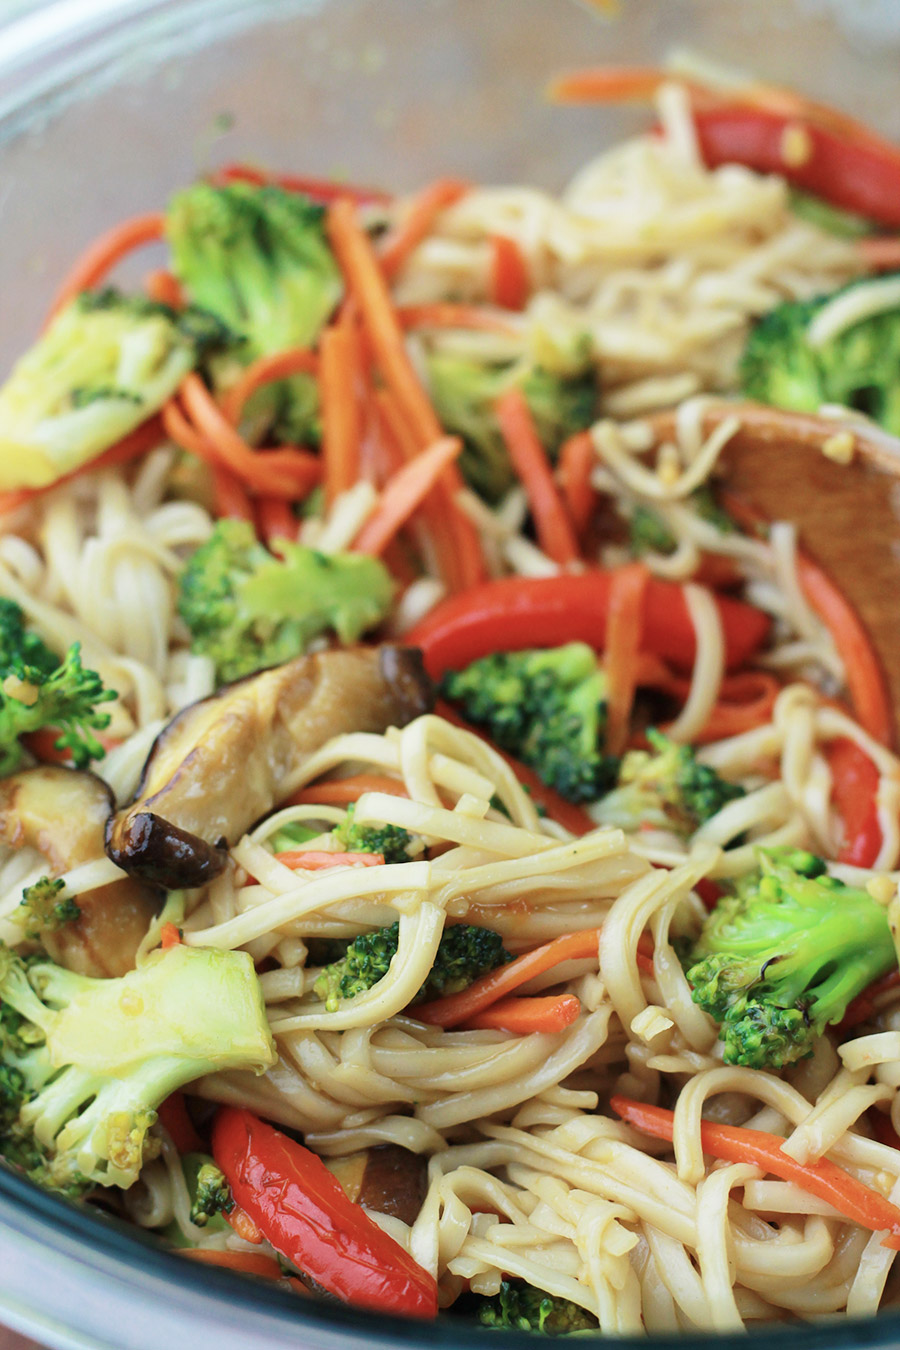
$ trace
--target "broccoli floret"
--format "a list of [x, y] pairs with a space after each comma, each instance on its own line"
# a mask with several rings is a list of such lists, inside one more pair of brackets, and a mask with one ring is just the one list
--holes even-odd
[[719, 1022], [725, 1062], [758, 1068], [780, 1068], [808, 1055], [827, 1026], [840, 1021], [852, 999], [874, 980], [898, 963], [886, 909], [864, 890], [852, 888], [825, 874], [825, 862], [811, 854], [787, 848], [760, 849], [760, 871], [738, 883], [735, 893], [721, 898], [684, 962], [694, 1001]]
[[744, 795], [746, 789], [721, 778], [714, 769], [697, 761], [693, 747], [675, 743], [660, 732], [651, 729], [646, 733], [652, 749], [628, 751], [621, 761], [616, 787], [603, 798], [593, 813], [598, 822], [633, 832], [643, 827], [657, 827], [687, 837], [729, 802]]
[[210, 538], [193, 554], [180, 578], [178, 610], [193, 635], [192, 649], [213, 658], [219, 680], [225, 682], [286, 661], [302, 653], [312, 639], [332, 629], [344, 644], [355, 642], [364, 631], [377, 625], [389, 611], [393, 589], [390, 575], [380, 561], [362, 554], [327, 555], [297, 544], [283, 544], [283, 558], [277, 558], [257, 542], [251, 526], [244, 521], [219, 520]]
[[549, 1295], [525, 1283], [503, 1280], [498, 1295], [483, 1300], [478, 1310], [478, 1321], [483, 1327], [504, 1328], [543, 1333], [549, 1335], [560, 1335], [598, 1328], [598, 1321], [591, 1313], [569, 1300]]
[[91, 461], [158, 410], [177, 389], [184, 376], [214, 348], [231, 338], [216, 319], [193, 309], [177, 312], [142, 298], [123, 296], [112, 289], [97, 293], [86, 292], [65, 307], [31, 349], [21, 358], [0, 391], [0, 490], [44, 487]]
[[446, 673], [442, 689], [449, 699], [461, 703], [468, 720], [486, 727], [498, 746], [519, 758], [568, 801], [579, 802], [596, 800], [614, 782], [618, 761], [601, 750], [606, 718], [606, 678], [592, 649], [584, 643], [569, 643], [558, 648], [494, 654], [476, 661], [462, 671]]
[[598, 392], [593, 371], [570, 376], [558, 375], [525, 362], [494, 366], [437, 351], [427, 357], [428, 381], [435, 408], [445, 429], [462, 437], [464, 445], [459, 464], [469, 484], [488, 500], [495, 501], [517, 481], [499, 427], [494, 404], [510, 388], [520, 388], [529, 405], [542, 444], [554, 455], [565, 438], [590, 426], [596, 414]]
[[39, 940], [44, 933], [56, 931], [68, 923], [80, 918], [81, 910], [74, 898], [60, 896], [66, 885], [61, 878], [53, 880], [43, 876], [37, 882], [23, 890], [23, 899], [13, 917], [23, 925], [25, 937], [30, 940]]
[[340, 843], [342, 850], [350, 852], [364, 852], [382, 854], [386, 863], [403, 863], [411, 860], [409, 851], [412, 835], [405, 829], [394, 825], [366, 826], [357, 825], [354, 820], [355, 804], [348, 808], [344, 821], [335, 827], [333, 835]]
[[25, 755], [19, 738], [49, 726], [60, 731], [55, 748], [68, 752], [77, 768], [82, 768], [105, 754], [104, 749], [92, 732], [105, 729], [110, 721], [109, 714], [97, 712], [97, 705], [116, 698], [115, 691], [105, 689], [99, 674], [82, 666], [79, 643], [72, 644], [62, 662], [37, 636], [26, 629], [22, 609], [9, 599], [0, 598], [0, 776], [13, 773]]
[[[172, 198], [167, 215], [167, 232], [172, 251], [174, 271], [194, 300], [217, 316], [244, 340], [238, 355], [245, 360], [293, 347], [311, 346], [342, 295], [341, 274], [325, 237], [323, 208], [298, 193], [287, 192], [277, 186], [237, 183], [219, 187], [200, 181]], [[266, 385], [255, 393], [244, 412], [253, 436], [282, 443], [317, 444], [320, 437], [318, 386], [313, 377], [301, 374]]]
[[211, 1158], [210, 1159], [201, 1163], [197, 1172], [190, 1213], [191, 1220], [197, 1227], [206, 1227], [215, 1215], [231, 1213], [235, 1205], [230, 1187], [223, 1173]]
[[894, 435], [900, 434], [900, 381], [897, 376], [900, 359], [900, 307], [862, 319], [822, 346], [813, 349], [808, 340], [809, 325], [824, 305], [860, 285], [873, 285], [871, 277], [855, 281], [833, 294], [806, 301], [784, 302], [763, 318], [752, 331], [742, 356], [740, 374], [742, 389], [749, 397], [785, 409], [814, 412], [824, 403], [838, 403], [866, 414]]
[[[444, 996], [464, 989], [479, 976], [512, 959], [503, 947], [501, 937], [491, 930], [471, 925], [456, 925], [444, 929], [432, 968], [414, 1001]], [[323, 969], [315, 983], [315, 992], [324, 1000], [329, 1011], [336, 1011], [341, 999], [349, 999], [369, 989], [385, 976], [398, 949], [399, 923], [394, 924], [357, 937], [349, 944], [343, 958]]]
[[[674, 552], [677, 546], [677, 541], [662, 516], [646, 505], [637, 505], [632, 511], [629, 518], [629, 536], [631, 551], [635, 556], [642, 556], [648, 552], [653, 552], [668, 555]], [[735, 521], [718, 503], [708, 484], [696, 490], [688, 499], [701, 520], [714, 526], [720, 533], [729, 534], [736, 532]]]
[[44, 958], [26, 963], [9, 948], [0, 948], [0, 1037], [2, 1052], [0, 1153], [46, 1187], [74, 1193], [94, 1185], [128, 1187], [136, 1180], [145, 1157], [153, 1155], [147, 1136], [159, 1105], [173, 1090], [204, 1075], [226, 1069], [264, 1070], [274, 1062], [275, 1054], [259, 984], [248, 953], [195, 948], [181, 945], [151, 954], [141, 968], [116, 979], [94, 979], [72, 973]]

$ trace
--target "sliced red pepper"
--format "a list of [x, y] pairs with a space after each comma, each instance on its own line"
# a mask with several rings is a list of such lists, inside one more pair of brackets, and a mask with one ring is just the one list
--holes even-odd
[[871, 868], [874, 864], [882, 845], [882, 834], [877, 813], [876, 794], [879, 781], [878, 769], [867, 754], [850, 738], [840, 738], [830, 745], [827, 756], [832, 775], [832, 794], [834, 803], [843, 825], [843, 837], [837, 861], [860, 867]]
[[877, 1012], [876, 1000], [883, 994], [888, 992], [900, 985], [900, 970], [893, 970], [880, 977], [854, 998], [848, 1006], [842, 1019], [836, 1026], [837, 1034], [842, 1037], [850, 1030], [863, 1023], [871, 1020]]
[[164, 1100], [158, 1109], [158, 1119], [170, 1136], [175, 1147], [181, 1155], [196, 1152], [206, 1152], [206, 1146], [201, 1139], [187, 1110], [183, 1093], [177, 1090]]
[[495, 306], [521, 312], [527, 302], [530, 286], [527, 263], [516, 241], [504, 235], [493, 235], [490, 240], [491, 250], [490, 281], [490, 297]]
[[248, 1214], [275, 1250], [334, 1295], [355, 1306], [394, 1314], [434, 1318], [437, 1313], [437, 1288], [434, 1280], [404, 1249], [377, 1226], [359, 1205], [352, 1203], [337, 1181], [315, 1154], [245, 1109], [225, 1108], [218, 1112], [212, 1133], [213, 1156], [229, 1182], [236, 1203]]
[[854, 138], [794, 116], [741, 105], [695, 111], [694, 118], [703, 161], [712, 168], [727, 163], [739, 163], [762, 173], [778, 173], [796, 186], [842, 208], [864, 216], [886, 227], [900, 227], [900, 150], [878, 140]]
[[[612, 572], [593, 568], [577, 575], [534, 578], [509, 577], [484, 583], [443, 601], [405, 637], [410, 644], [421, 646], [428, 671], [435, 679], [448, 670], [463, 668], [475, 660], [495, 652], [557, 645], [579, 639], [602, 651], [606, 640], [606, 624]], [[680, 669], [691, 669], [696, 653], [695, 633], [681, 586], [653, 578], [646, 587], [641, 649], [662, 657]], [[743, 602], [727, 596], [714, 597], [724, 629], [727, 668], [740, 667], [763, 643], [770, 630], [769, 616]]]
[[211, 181], [218, 185], [240, 182], [261, 186], [271, 184], [281, 187], [286, 191], [300, 193], [320, 203], [330, 202], [342, 197], [350, 198], [358, 203], [386, 203], [392, 200], [390, 194], [378, 189], [355, 186], [334, 180], [289, 174], [272, 174], [247, 164], [233, 163], [222, 166], [211, 177]]

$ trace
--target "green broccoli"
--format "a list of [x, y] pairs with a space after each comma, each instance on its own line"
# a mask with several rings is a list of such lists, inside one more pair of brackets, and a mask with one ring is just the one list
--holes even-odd
[[827, 875], [824, 861], [811, 854], [788, 848], [759, 849], [760, 870], [737, 884], [735, 892], [719, 900], [684, 962], [694, 1001], [719, 1022], [725, 1062], [759, 1068], [780, 1068], [808, 1055], [827, 1026], [840, 1021], [853, 997], [898, 963], [886, 909], [863, 890], [850, 887]]
[[745, 394], [764, 403], [791, 410], [814, 412], [824, 403], [838, 403], [865, 414], [895, 435], [900, 434], [900, 307], [858, 321], [821, 347], [813, 348], [808, 341], [808, 326], [824, 306], [857, 286], [873, 284], [871, 277], [853, 282], [834, 293], [811, 300], [784, 302], [763, 318], [751, 332], [741, 360], [740, 381]]
[[[234, 183], [223, 187], [200, 181], [174, 196], [167, 212], [167, 232], [172, 251], [174, 271], [196, 303], [212, 312], [244, 339], [238, 356], [248, 359], [289, 348], [312, 346], [342, 296], [341, 274], [325, 237], [323, 208], [301, 195], [274, 186]], [[273, 439], [280, 443], [318, 444], [320, 433], [318, 389], [313, 377], [301, 374], [265, 385], [253, 395], [245, 411], [252, 439]]]
[[37, 636], [26, 629], [22, 609], [10, 599], [0, 597], [0, 776], [15, 772], [25, 755], [20, 738], [49, 726], [60, 731], [55, 748], [68, 752], [77, 768], [82, 768], [105, 754], [104, 749], [92, 732], [105, 729], [110, 721], [109, 715], [97, 711], [97, 705], [116, 698], [115, 691], [105, 689], [99, 674], [82, 666], [79, 643], [72, 644], [62, 662]]
[[233, 1211], [235, 1204], [230, 1187], [222, 1171], [211, 1158], [201, 1162], [196, 1172], [190, 1212], [191, 1221], [198, 1227], [206, 1227], [212, 1218], [220, 1214], [227, 1214]]
[[181, 313], [139, 297], [127, 297], [111, 289], [96, 293], [85, 292], [63, 309], [31, 349], [19, 361], [0, 391], [0, 490], [45, 487], [92, 460], [160, 409], [176, 390], [186, 374], [231, 337], [216, 319], [190, 307]]
[[871, 221], [862, 216], [835, 206], [816, 196], [796, 188], [791, 188], [789, 193], [791, 208], [795, 215], [825, 232], [845, 239], [858, 239], [873, 233], [873, 225]]
[[[459, 992], [481, 975], [512, 959], [503, 947], [501, 937], [491, 930], [471, 925], [455, 925], [444, 929], [431, 971], [413, 1002]], [[398, 949], [399, 923], [394, 924], [357, 937], [348, 946], [344, 957], [323, 969], [315, 983], [315, 992], [324, 1000], [329, 1011], [336, 1011], [341, 999], [349, 999], [371, 988], [385, 976]]]
[[525, 1282], [512, 1282], [504, 1280], [497, 1295], [481, 1301], [478, 1311], [478, 1321], [482, 1326], [499, 1329], [512, 1329], [558, 1335], [597, 1329], [598, 1321], [591, 1313], [569, 1300], [549, 1295]]
[[301, 655], [312, 639], [332, 629], [344, 643], [351, 643], [382, 620], [390, 608], [393, 590], [390, 574], [379, 560], [362, 554], [327, 555], [297, 544], [284, 544], [282, 559], [274, 556], [256, 540], [252, 527], [244, 521], [220, 520], [209, 539], [193, 553], [180, 579], [178, 611], [192, 633], [194, 651], [212, 657], [220, 681], [230, 681]]
[[574, 642], [553, 649], [494, 654], [476, 661], [462, 671], [446, 673], [442, 688], [448, 698], [461, 704], [468, 720], [486, 727], [495, 743], [535, 770], [542, 780], [571, 802], [595, 801], [614, 782], [618, 761], [602, 752], [606, 715], [606, 679], [593, 650], [585, 644]]
[[729, 802], [744, 795], [746, 789], [721, 778], [714, 769], [697, 761], [695, 751], [690, 746], [678, 744], [656, 730], [650, 729], [646, 734], [652, 750], [630, 750], [621, 760], [616, 787], [602, 799], [593, 814], [597, 822], [633, 832], [645, 827], [657, 827], [687, 837]]
[[142, 968], [115, 979], [95, 979], [68, 972], [46, 958], [25, 961], [8, 948], [0, 947], [0, 1154], [45, 1186], [75, 1194], [94, 1185], [130, 1187], [153, 1148], [147, 1136], [159, 1105], [173, 1090], [204, 1075], [229, 1068], [262, 1071], [276, 1060], [259, 985], [250, 956], [242, 952], [180, 946], [150, 954]]
[[[677, 541], [662, 516], [648, 506], [638, 503], [629, 515], [629, 535], [631, 551], [638, 558], [651, 551], [669, 556], [677, 548]], [[691, 494], [688, 500], [701, 520], [712, 525], [722, 534], [733, 534], [736, 530], [735, 523], [729, 514], [718, 504], [710, 487], [707, 483]]]
[[37, 882], [23, 890], [23, 897], [18, 910], [11, 916], [23, 925], [27, 940], [38, 941], [44, 933], [55, 931], [80, 917], [81, 910], [73, 897], [60, 897], [66, 883], [60, 878], [53, 880], [43, 876]]
[[541, 442], [553, 456], [567, 437], [590, 426], [596, 414], [598, 393], [594, 374], [590, 370], [566, 378], [525, 362], [494, 366], [450, 354], [434, 352], [427, 357], [428, 382], [434, 406], [445, 429], [463, 438], [464, 446], [459, 464], [470, 486], [490, 501], [497, 501], [516, 481], [494, 411], [498, 398], [510, 388], [519, 387], [527, 399]]
[[349, 852], [365, 852], [382, 854], [386, 863], [400, 863], [410, 861], [411, 834], [405, 829], [394, 825], [362, 826], [356, 824], [354, 818], [355, 804], [349, 807], [344, 820], [334, 828], [333, 835], [340, 843], [342, 850]]

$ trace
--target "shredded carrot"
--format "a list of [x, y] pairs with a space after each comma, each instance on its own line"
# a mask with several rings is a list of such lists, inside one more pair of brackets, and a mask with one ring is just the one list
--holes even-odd
[[358, 482], [361, 423], [357, 392], [358, 345], [352, 319], [342, 318], [339, 322], [326, 330], [320, 340], [320, 390], [322, 409], [322, 451], [326, 500], [330, 506], [339, 495]]
[[[545, 94], [548, 100], [555, 103], [646, 103], [652, 100], [663, 83], [674, 78], [659, 67], [629, 66], [607, 66], [569, 72], [556, 77], [548, 84]], [[693, 91], [699, 92], [697, 85], [688, 85]], [[678, 83], [687, 83], [679, 78]]]
[[290, 348], [280, 352], [259, 357], [244, 369], [236, 381], [223, 395], [221, 405], [223, 413], [232, 424], [237, 425], [240, 419], [247, 401], [258, 388], [268, 383], [302, 373], [318, 376], [319, 360], [316, 354], [307, 348]]
[[532, 979], [569, 960], [597, 957], [600, 929], [592, 929], [562, 936], [480, 977], [462, 991], [415, 1007], [414, 1014], [417, 1020], [447, 1028], [455, 1027], [464, 1022], [471, 1026], [471, 1019]]
[[[303, 496], [320, 477], [320, 463], [314, 455], [298, 449], [256, 451], [241, 437], [219, 407], [199, 376], [192, 372], [184, 378], [179, 393], [199, 438], [209, 448], [206, 457], [226, 466], [246, 484], [259, 492], [296, 499]], [[171, 409], [171, 400], [163, 416]], [[194, 452], [204, 454], [199, 448]]]
[[129, 219], [111, 228], [92, 243], [79, 258], [66, 277], [55, 296], [50, 309], [50, 319], [83, 291], [94, 288], [121, 259], [136, 248], [161, 240], [164, 236], [165, 218], [162, 213], [155, 212]]
[[402, 222], [392, 229], [385, 238], [378, 256], [379, 263], [384, 276], [390, 280], [394, 279], [403, 267], [414, 250], [433, 230], [438, 215], [465, 195], [470, 187], [464, 182], [451, 178], [439, 180], [427, 187], [414, 198]]
[[640, 667], [640, 648], [642, 636], [644, 601], [650, 574], [644, 563], [631, 563], [615, 570], [612, 574], [609, 593], [604, 664], [608, 682], [606, 748], [609, 754], [621, 755], [627, 745], [630, 720]]
[[506, 391], [497, 402], [496, 408], [501, 432], [512, 462], [527, 495], [540, 546], [547, 555], [563, 567], [579, 560], [580, 554], [573, 527], [556, 487], [547, 454], [539, 438], [527, 399], [518, 387]]
[[[256, 525], [256, 517], [253, 504], [240, 479], [228, 470], [218, 465], [213, 465], [214, 507], [216, 518], [239, 519]], [[274, 499], [264, 499], [269, 502]]]
[[[746, 670], [725, 677], [722, 682], [718, 701], [714, 706], [707, 721], [694, 738], [696, 743], [704, 744], [753, 730], [772, 721], [775, 702], [782, 687], [776, 676], [763, 670]], [[638, 678], [639, 686], [657, 688], [683, 701], [687, 697], [690, 681], [667, 672], [662, 678]]]
[[175, 924], [171, 922], [167, 922], [162, 925], [160, 932], [160, 944], [163, 951], [182, 944], [182, 936], [181, 932]]
[[262, 1243], [263, 1236], [258, 1226], [247, 1212], [236, 1205], [231, 1211], [224, 1216], [239, 1238], [247, 1242], [258, 1245]]
[[876, 739], [886, 745], [891, 744], [894, 730], [890, 699], [880, 662], [867, 633], [855, 609], [823, 569], [807, 555], [799, 553], [797, 561], [798, 576], [806, 598], [830, 631], [844, 666], [847, 686], [855, 713], [861, 725]]
[[457, 437], [443, 437], [399, 470], [385, 486], [376, 510], [362, 528], [353, 545], [354, 550], [376, 556], [380, 555], [414, 513], [434, 486], [445, 468], [456, 459], [462, 449], [462, 443]]
[[339, 866], [356, 866], [367, 867], [383, 865], [385, 860], [382, 854], [366, 852], [330, 852], [322, 850], [290, 850], [274, 854], [277, 861], [294, 870], [321, 870]]
[[268, 1279], [281, 1280], [283, 1276], [281, 1267], [275, 1258], [262, 1253], [212, 1249], [208, 1248], [179, 1248], [177, 1254], [202, 1263]]
[[[345, 277], [349, 296], [356, 301], [375, 361], [418, 450], [426, 448], [442, 437], [442, 429], [427, 394], [412, 365], [404, 343], [403, 334], [386, 281], [368, 236], [359, 224], [352, 201], [339, 200], [328, 211], [328, 231], [330, 241]], [[458, 472], [452, 465], [445, 470], [439, 490], [445, 517], [442, 534], [438, 534], [439, 569], [452, 590], [463, 590], [476, 583], [484, 576], [484, 561], [477, 530], [457, 507], [453, 496], [462, 483]]]
[[355, 802], [362, 793], [369, 791], [375, 791], [403, 797], [409, 796], [402, 781], [385, 776], [373, 774], [359, 774], [340, 779], [324, 781], [300, 789], [287, 798], [283, 805], [320, 804], [345, 805]]
[[[900, 1250], [900, 1209], [825, 1157], [802, 1165], [783, 1150], [784, 1138], [767, 1132], [703, 1121], [701, 1125], [701, 1143], [704, 1152], [730, 1162], [755, 1164], [775, 1176], [793, 1183], [834, 1207], [850, 1221], [876, 1232], [887, 1230], [890, 1235], [882, 1245]], [[674, 1136], [674, 1112], [615, 1095], [610, 1103], [613, 1110], [636, 1129], [653, 1137], [671, 1141]]]
[[876, 271], [900, 269], [900, 237], [870, 236], [858, 240], [856, 246], [866, 266]]
[[387, 203], [392, 200], [391, 195], [379, 189], [352, 185], [334, 180], [287, 173], [274, 174], [248, 164], [227, 164], [210, 175], [210, 181], [218, 186], [236, 182], [246, 182], [260, 186], [272, 183], [286, 191], [305, 195], [320, 203], [324, 203], [339, 197], [349, 197], [360, 203], [378, 202]]
[[525, 307], [531, 286], [527, 263], [517, 242], [508, 236], [498, 234], [490, 237], [491, 258], [490, 269], [490, 296], [493, 303], [502, 308], [520, 312]]
[[878, 1001], [883, 994], [889, 993], [900, 985], [900, 969], [895, 969], [872, 983], [851, 1001], [846, 1010], [844, 1016], [836, 1029], [840, 1036], [857, 1026], [872, 1019], [878, 1010]]
[[435, 302], [427, 304], [411, 305], [398, 307], [397, 316], [403, 329], [414, 329], [423, 327], [472, 329], [500, 333], [510, 336], [518, 336], [520, 330], [507, 316], [488, 306], [450, 302]]
[[[62, 733], [62, 729], [49, 726], [34, 732], [25, 734], [22, 738], [23, 743], [34, 756], [42, 762], [64, 764], [71, 763], [71, 751], [67, 748], [58, 748], [56, 742]], [[121, 738], [99, 731], [94, 731], [96, 738], [106, 752], [115, 749], [123, 743]]]
[[185, 301], [184, 293], [177, 279], [171, 272], [164, 268], [154, 270], [147, 274], [144, 284], [148, 297], [154, 302], [165, 305], [174, 310], [183, 308]]
[[12, 511], [47, 492], [71, 481], [83, 473], [126, 463], [145, 454], [160, 444], [166, 438], [163, 423], [159, 416], [152, 416], [95, 458], [84, 463], [70, 473], [41, 488], [18, 489], [0, 493], [0, 515]]
[[295, 542], [298, 535], [300, 523], [292, 511], [289, 503], [283, 498], [263, 496], [257, 499], [255, 509], [255, 517], [258, 534], [271, 550], [278, 552], [277, 541]]
[[505, 1031], [515, 1035], [527, 1035], [536, 1033], [549, 1034], [560, 1032], [576, 1021], [581, 1011], [580, 1001], [576, 996], [569, 994], [556, 996], [538, 997], [513, 997], [501, 1000], [467, 1020], [462, 1030], [493, 1029]]
[[593, 512], [595, 495], [591, 480], [592, 471], [598, 461], [591, 435], [585, 431], [569, 437], [561, 448], [559, 460], [559, 476], [562, 495], [576, 534], [580, 539], [586, 532]]

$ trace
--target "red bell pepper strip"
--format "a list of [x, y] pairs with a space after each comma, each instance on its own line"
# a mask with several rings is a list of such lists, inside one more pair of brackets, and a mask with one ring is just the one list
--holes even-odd
[[183, 1093], [177, 1090], [163, 1101], [158, 1110], [158, 1119], [169, 1134], [176, 1149], [182, 1155], [194, 1152], [205, 1152], [206, 1147], [201, 1139], [187, 1110]]
[[346, 196], [359, 203], [389, 203], [392, 199], [390, 194], [378, 189], [351, 185], [333, 180], [290, 174], [275, 174], [264, 171], [247, 164], [236, 163], [224, 165], [212, 174], [211, 181], [218, 185], [240, 182], [261, 186], [271, 184], [281, 187], [286, 191], [303, 194], [320, 203], [330, 202]]
[[[802, 1164], [783, 1151], [784, 1138], [759, 1130], [717, 1124], [704, 1121], [701, 1125], [701, 1145], [705, 1153], [730, 1162], [755, 1164], [771, 1174], [796, 1185], [830, 1204], [849, 1220], [876, 1232], [888, 1230], [882, 1245], [900, 1250], [900, 1208], [826, 1158]], [[672, 1141], [674, 1133], [674, 1112], [615, 1095], [610, 1104], [613, 1110], [636, 1129], [653, 1137]]]
[[212, 1129], [213, 1157], [227, 1178], [236, 1202], [250, 1217], [276, 1250], [331, 1293], [354, 1306], [409, 1316], [434, 1318], [437, 1313], [437, 1288], [434, 1280], [402, 1247], [380, 1229], [357, 1204], [352, 1203], [337, 1181], [315, 1154], [243, 1108], [221, 1108]]
[[[490, 653], [556, 645], [581, 639], [598, 650], [604, 649], [612, 572], [592, 568], [580, 574], [535, 578], [510, 577], [489, 581], [443, 601], [405, 636], [409, 644], [421, 647], [429, 674], [436, 679], [449, 669], [459, 669]], [[690, 669], [696, 654], [695, 634], [681, 586], [652, 578], [646, 587], [641, 647], [683, 669]], [[734, 598], [718, 595], [715, 600], [723, 626], [728, 670], [742, 665], [763, 644], [771, 625], [766, 614]]]
[[792, 115], [739, 105], [695, 110], [694, 119], [702, 158], [709, 167], [737, 162], [762, 173], [778, 173], [796, 186], [846, 210], [862, 215], [885, 227], [900, 227], [900, 150], [876, 139], [859, 139]]
[[832, 798], [843, 825], [843, 837], [837, 861], [860, 867], [871, 868], [874, 864], [882, 844], [882, 834], [877, 815], [876, 794], [879, 781], [878, 769], [866, 753], [850, 738], [840, 738], [830, 745], [827, 756], [832, 776]]
[[877, 1000], [884, 994], [888, 993], [900, 984], [900, 970], [895, 969], [882, 976], [871, 984], [851, 1001], [846, 1010], [844, 1016], [836, 1026], [837, 1034], [842, 1038], [849, 1031], [863, 1023], [871, 1020], [878, 1010]]

